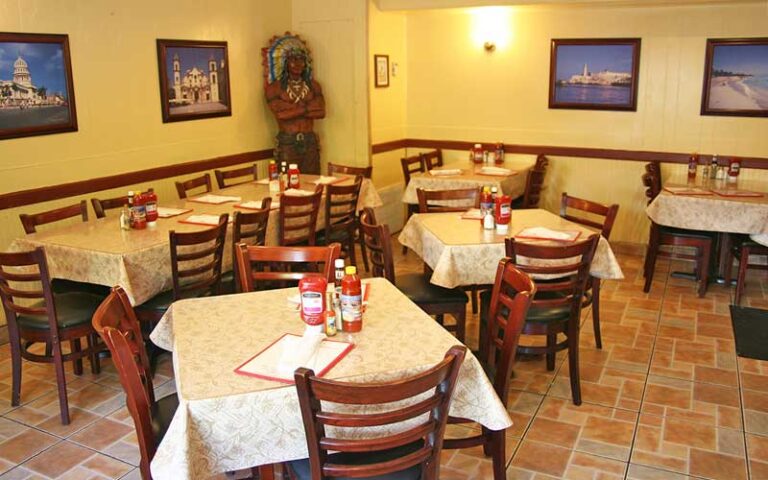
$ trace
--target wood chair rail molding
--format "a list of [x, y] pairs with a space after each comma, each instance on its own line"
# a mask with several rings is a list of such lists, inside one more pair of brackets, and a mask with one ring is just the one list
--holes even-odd
[[11, 192], [0, 195], [0, 210], [12, 208], [101, 191], [119, 187], [174, 177], [246, 163], [251, 163], [262, 160], [273, 158], [273, 149], [265, 149], [212, 158], [169, 165], [108, 176], [88, 179], [67, 183]]
[[[559, 156], [648, 162], [655, 161], [687, 164], [690, 153], [661, 152], [630, 150], [554, 146], [550, 145], [528, 145], [504, 144], [505, 153]], [[372, 154], [378, 154], [405, 148], [417, 148], [467, 151], [478, 142], [422, 139], [410, 139], [406, 138], [372, 145]], [[726, 159], [736, 155], [742, 160], [741, 167], [745, 168], [768, 169], [768, 158], [758, 157], [747, 157], [738, 155], [718, 154], [721, 159]], [[710, 164], [712, 154], [698, 154], [701, 164]], [[496, 147], [494, 143], [483, 143], [483, 149], [492, 150]]]

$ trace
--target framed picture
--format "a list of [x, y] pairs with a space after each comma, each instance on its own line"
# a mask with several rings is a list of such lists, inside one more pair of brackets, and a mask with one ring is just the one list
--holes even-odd
[[389, 85], [389, 59], [388, 55], [374, 55], [375, 73], [375, 88], [388, 87]]
[[551, 48], [549, 90], [549, 108], [636, 111], [640, 47], [640, 38], [628, 39], [552, 39]]
[[157, 39], [162, 116], [164, 123], [225, 116], [231, 116], [231, 100], [230, 93], [227, 42], [174, 40]]
[[68, 35], [46, 34], [11, 33], [0, 32], [0, 139], [7, 139], [28, 136], [77, 131], [77, 122]]
[[750, 39], [708, 39], [707, 43], [701, 113], [703, 115], [756, 116], [768, 117], [768, 38], [754, 38]]

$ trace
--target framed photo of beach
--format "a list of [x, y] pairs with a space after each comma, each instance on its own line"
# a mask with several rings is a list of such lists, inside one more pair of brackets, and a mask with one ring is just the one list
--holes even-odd
[[232, 115], [229, 79], [229, 70], [227, 41], [197, 41], [158, 39], [157, 44], [162, 116], [164, 123]]
[[703, 115], [754, 116], [768, 117], [768, 38], [754, 38], [750, 39], [708, 39], [707, 43], [701, 113]]
[[549, 109], [576, 109], [636, 111], [640, 50], [641, 40], [637, 38], [624, 38], [622, 39], [553, 39], [551, 44], [549, 98]]
[[0, 32], [0, 140], [20, 137], [77, 131], [77, 122], [68, 37], [67, 35], [47, 34], [10, 33]]

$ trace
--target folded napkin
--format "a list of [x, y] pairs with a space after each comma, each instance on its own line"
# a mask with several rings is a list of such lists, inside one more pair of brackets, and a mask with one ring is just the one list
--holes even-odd
[[316, 356], [321, 344], [325, 338], [325, 334], [319, 334], [306, 331], [302, 337], [297, 337], [289, 336], [284, 339], [283, 350], [277, 365], [277, 370], [282, 373], [289, 374], [301, 367], [311, 368], [315, 356]]
[[461, 169], [431, 169], [433, 170], [429, 170], [430, 175], [435, 176], [446, 176], [459, 175], [463, 172], [462, 171]]
[[244, 202], [236, 204], [235, 207], [253, 210], [261, 210], [262, 202], [260, 201], [247, 201], [249, 202]]
[[284, 195], [291, 196], [307, 196], [314, 195], [315, 192], [313, 191], [304, 190], [300, 189], [288, 189], [283, 192]]
[[235, 196], [225, 196], [209, 194], [189, 199], [190, 201], [202, 203], [217, 204], [221, 204], [229, 202], [237, 202], [241, 201], [241, 197]]
[[696, 187], [683, 187], [669, 186], [665, 186], [663, 189], [675, 195], [710, 195], [713, 193], [710, 191], [702, 188]]
[[317, 179], [315, 180], [311, 183], [318, 184], [322, 184], [326, 185], [335, 183], [344, 180], [343, 178], [339, 178], [332, 176], [322, 176], [322, 175]]
[[480, 209], [478, 209], [472, 208], [463, 213], [461, 216], [462, 219], [479, 220], [483, 219], [483, 215]]
[[504, 176], [512, 175], [513, 171], [506, 168], [489, 166], [483, 166], [478, 172], [485, 175]]
[[270, 179], [269, 178], [265, 178], [256, 181], [257, 184], [268, 185], [270, 181]]
[[[219, 216], [211, 214], [200, 214], [196, 215], [192, 215], [180, 221], [180, 223], [193, 224], [200, 225], [217, 226], [219, 221]], [[229, 223], [232, 223], [232, 217], [229, 218]]]
[[519, 232], [515, 237], [517, 238], [540, 239], [545, 240], [572, 241], [579, 237], [580, 232], [576, 231], [562, 231], [554, 230], [544, 227], [530, 227]]
[[182, 209], [163, 207], [157, 207], [158, 218], [168, 218], [179, 215], [191, 211], [191, 209]]

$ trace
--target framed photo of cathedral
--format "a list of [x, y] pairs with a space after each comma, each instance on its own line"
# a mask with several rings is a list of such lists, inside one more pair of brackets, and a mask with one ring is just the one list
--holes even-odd
[[162, 114], [163, 123], [226, 116], [231, 116], [231, 105], [227, 43], [222, 41], [197, 41], [158, 39], [157, 44]]
[[10, 33], [0, 32], [0, 140], [28, 136], [77, 131], [77, 123], [69, 46], [67, 35], [47, 34]]
[[638, 82], [640, 48], [641, 40], [637, 38], [619, 38], [615, 39], [553, 39], [551, 45], [549, 89], [549, 108], [636, 111]]

